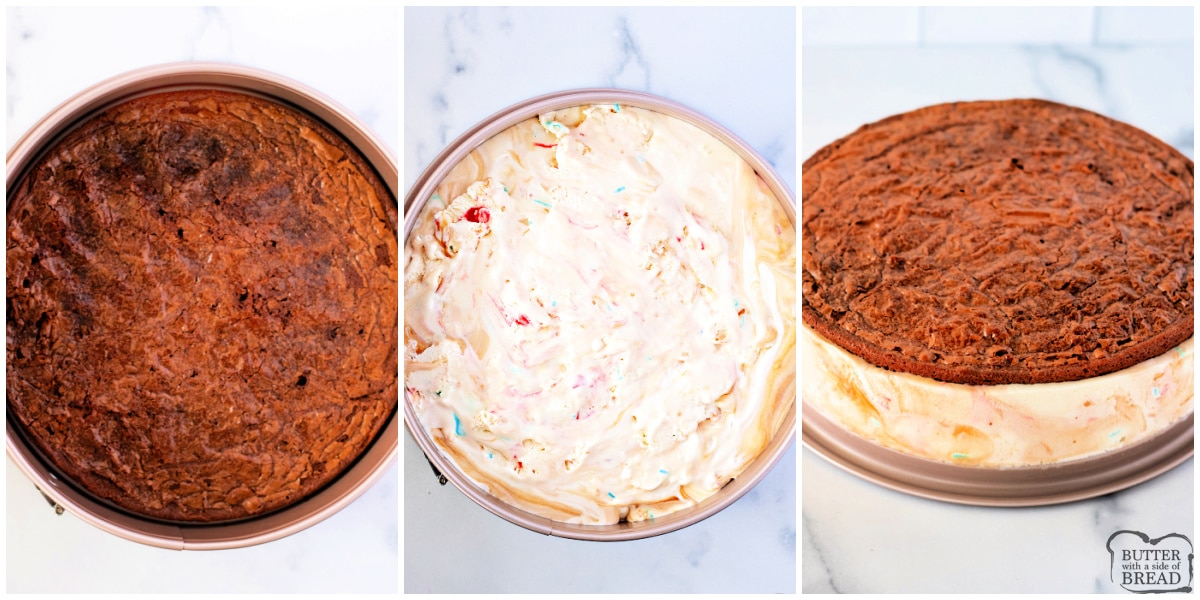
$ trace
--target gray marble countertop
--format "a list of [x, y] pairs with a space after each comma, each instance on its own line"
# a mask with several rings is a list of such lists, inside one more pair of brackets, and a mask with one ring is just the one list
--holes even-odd
[[[1155, 538], [1174, 532], [1194, 539], [1194, 459], [1143, 485], [1099, 498], [1057, 506], [1018, 509], [967, 507], [917, 498], [883, 488], [846, 473], [806, 448], [802, 453], [802, 592], [839, 592], [1122, 592], [1111, 575], [1106, 540], [1118, 530], [1137, 530]], [[1193, 47], [1188, 43], [1058, 44], [1021, 43], [955, 44], [822, 45], [802, 48], [802, 159], [861, 125], [925, 105], [958, 100], [1038, 97], [1083, 107], [1136, 125], [1193, 156]]]
[[[434, 156], [465, 129], [511, 104], [549, 92], [586, 87], [616, 87], [649, 92], [688, 105], [730, 129], [771, 162], [792, 190], [796, 189], [796, 13], [795, 9], [491, 8], [471, 9], [409, 8], [404, 11], [404, 186], [406, 190]], [[404, 592], [795, 592], [797, 587], [795, 445], [752, 492], [713, 517], [679, 531], [640, 541], [597, 543], [548, 537], [522, 529], [488, 513], [450, 485], [439, 487], [415, 442], [404, 436]]]

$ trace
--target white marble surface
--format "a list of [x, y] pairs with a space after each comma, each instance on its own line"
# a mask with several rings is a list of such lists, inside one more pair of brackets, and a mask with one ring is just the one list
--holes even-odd
[[[230, 62], [276, 72], [314, 88], [351, 110], [395, 152], [399, 131], [399, 8], [389, 7], [367, 9], [304, 7], [292, 8], [6, 8], [6, 142], [10, 147], [34, 122], [69, 96], [96, 82], [137, 67], [186, 60]], [[211, 552], [175, 552], [138, 545], [97, 530], [68, 513], [58, 517], [10, 460], [5, 463], [6, 592], [235, 592], [258, 593], [313, 592], [395, 592], [399, 589], [398, 506], [398, 462], [363, 496], [333, 517], [296, 535], [252, 548]]]
[[1031, 16], [1030, 7], [912, 6], [865, 7], [804, 7], [802, 38], [805, 48], [824, 46], [851, 46], [963, 44], [1083, 44], [1118, 45], [1136, 43], [1190, 43], [1194, 36], [1193, 8], [1185, 4], [1176, 6], [1141, 7], [1127, 6], [1077, 6], [1036, 8], [1036, 15]]
[[[1180, 532], [1194, 541], [1194, 459], [1143, 485], [1101, 498], [1059, 506], [1017, 509], [967, 507], [916, 498], [871, 484], [835, 468], [807, 448], [802, 452], [802, 592], [835, 592], [1122, 592], [1110, 579], [1106, 539], [1117, 530], [1133, 529], [1155, 537]], [[1193, 46], [1188, 42], [1065, 45], [955, 44], [803, 47], [802, 52], [802, 158], [863, 124], [921, 106], [954, 100], [1039, 97], [1084, 107], [1137, 125], [1193, 156]]]
[[[404, 10], [404, 185], [406, 190], [429, 161], [462, 131], [508, 105], [546, 92], [583, 87], [618, 87], [651, 92], [687, 104], [730, 128], [773, 164], [790, 187], [796, 190], [796, 13], [794, 9], [487, 8], [483, 9], [409, 9]], [[452, 486], [439, 487], [414, 441], [404, 438], [404, 592], [796, 592], [796, 446], [750, 494], [715, 516], [680, 531], [641, 541], [597, 543], [546, 537], [512, 525], [478, 507]]]

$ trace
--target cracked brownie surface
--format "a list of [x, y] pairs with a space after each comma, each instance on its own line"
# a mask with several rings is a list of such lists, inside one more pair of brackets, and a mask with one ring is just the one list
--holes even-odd
[[212, 89], [156, 93], [121, 103], [91, 118], [52, 146], [9, 192], [7, 218], [7, 394], [9, 418], [61, 474], [93, 495], [138, 515], [179, 522], [218, 522], [264, 514], [303, 499], [340, 475], [375, 439], [397, 405], [397, 263], [395, 202], [386, 186], [358, 152], [326, 126], [294, 108], [254, 96]]
[[1081, 109], [1036, 99], [936, 105], [873, 123], [818, 151], [803, 164], [802, 220], [803, 234], [803, 321], [826, 338], [878, 366], [950, 382], [973, 384], [1034, 383], [1075, 380], [1120, 370], [1168, 351], [1193, 335], [1193, 162], [1171, 147], [1136, 128]]

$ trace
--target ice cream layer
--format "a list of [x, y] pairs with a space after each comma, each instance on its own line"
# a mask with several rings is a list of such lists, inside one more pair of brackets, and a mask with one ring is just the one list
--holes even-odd
[[803, 402], [852, 433], [892, 449], [947, 463], [988, 467], [1009, 467], [1045, 464], [1080, 458], [1119, 448], [1146, 439], [1183, 418], [1191, 418], [1193, 403], [1193, 338], [1160, 356], [1120, 371], [1079, 381], [1040, 384], [970, 385], [947, 383], [877, 367], [831, 343], [807, 327], [802, 327], [801, 341]]
[[714, 137], [679, 119], [625, 105], [568, 108], [525, 121], [484, 142], [458, 165], [428, 201], [407, 242], [405, 276], [405, 380], [407, 396], [434, 442], [472, 479], [504, 502], [560, 522], [599, 524], [650, 519], [684, 508], [712, 495], [760, 454], [795, 401], [795, 231], [783, 208], [749, 164]]

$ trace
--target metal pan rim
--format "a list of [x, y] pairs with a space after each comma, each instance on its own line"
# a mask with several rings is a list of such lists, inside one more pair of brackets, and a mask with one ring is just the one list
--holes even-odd
[[990, 507], [1025, 507], [1053, 505], [1088, 499], [1126, 489], [1154, 478], [1191, 458], [1194, 453], [1194, 411], [1154, 436], [1123, 448], [1096, 455], [1046, 465], [1000, 468], [975, 467], [949, 464], [907, 454], [881, 446], [846, 431], [805, 403], [802, 410], [802, 444], [821, 458], [850, 474], [892, 490], [924, 498], [959, 504]]

